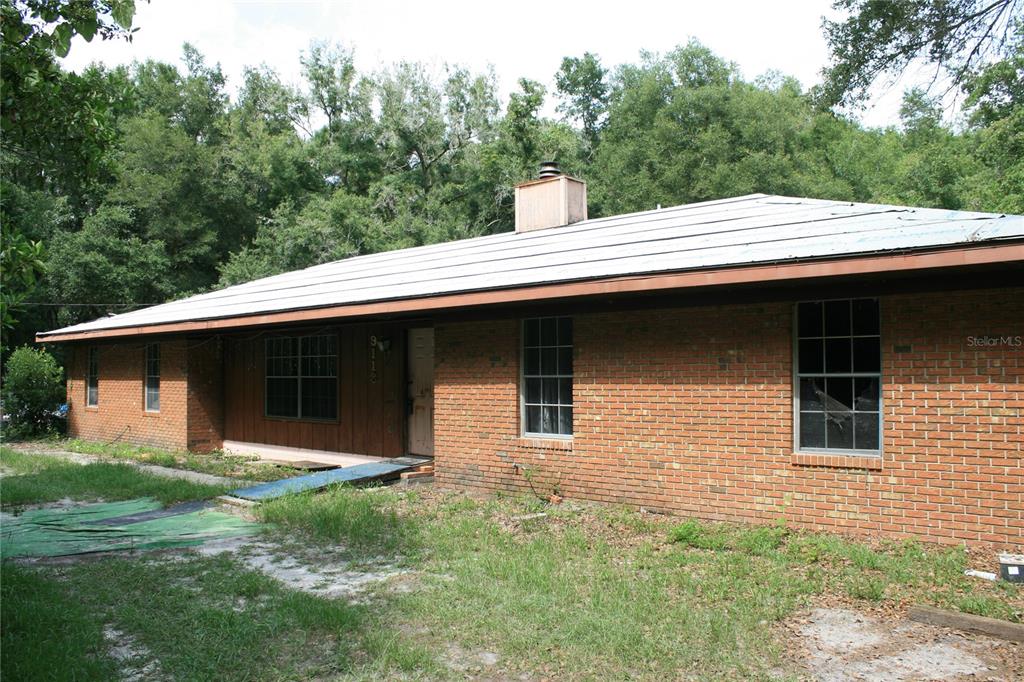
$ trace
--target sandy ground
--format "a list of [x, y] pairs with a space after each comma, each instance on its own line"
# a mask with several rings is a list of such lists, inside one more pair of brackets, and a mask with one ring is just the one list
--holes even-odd
[[205, 543], [193, 550], [204, 556], [209, 556], [229, 553], [245, 567], [273, 578], [288, 587], [320, 596], [358, 601], [370, 589], [409, 572], [382, 561], [355, 564], [334, 558], [322, 556], [318, 558], [298, 556], [264, 537], [253, 536], [221, 539]]
[[822, 682], [890, 682], [934, 680], [1008, 681], [1021, 679], [1024, 649], [1018, 644], [980, 635], [970, 634], [846, 608], [815, 608], [792, 619], [787, 624], [798, 663], [810, 678]]

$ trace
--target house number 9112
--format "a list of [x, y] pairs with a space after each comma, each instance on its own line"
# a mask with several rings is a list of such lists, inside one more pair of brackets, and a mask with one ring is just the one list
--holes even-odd
[[377, 338], [374, 334], [369, 337], [370, 347], [369, 379], [371, 384], [375, 384], [377, 380], [376, 355], [377, 345]]

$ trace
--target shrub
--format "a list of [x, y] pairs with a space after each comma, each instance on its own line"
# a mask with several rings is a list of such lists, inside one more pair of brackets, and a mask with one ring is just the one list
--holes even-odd
[[13, 351], [6, 364], [2, 394], [3, 400], [3, 412], [8, 420], [9, 436], [22, 437], [54, 432], [62, 426], [63, 420], [60, 409], [66, 395], [62, 369], [53, 357], [44, 350], [37, 350], [26, 346]]

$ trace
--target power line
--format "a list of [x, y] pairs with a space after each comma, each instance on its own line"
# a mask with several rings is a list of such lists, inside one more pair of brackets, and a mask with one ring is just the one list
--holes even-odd
[[20, 306], [29, 305], [52, 307], [120, 307], [143, 306], [148, 306], [161, 305], [158, 303], [110, 303], [106, 302], [88, 303], [66, 303], [36, 302], [27, 301], [16, 304]]

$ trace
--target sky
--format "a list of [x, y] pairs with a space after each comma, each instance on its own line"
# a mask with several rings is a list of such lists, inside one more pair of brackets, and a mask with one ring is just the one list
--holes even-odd
[[[183, 42], [193, 43], [211, 64], [219, 63], [228, 80], [229, 92], [236, 93], [244, 66], [267, 64], [291, 84], [301, 84], [300, 56], [315, 41], [338, 43], [354, 50], [356, 66], [361, 72], [371, 72], [403, 60], [423, 62], [440, 74], [445, 64], [461, 64], [478, 73], [493, 66], [505, 99], [521, 76], [539, 81], [553, 93], [553, 79], [563, 57], [595, 52], [606, 67], [638, 61], [640, 51], [665, 52], [694, 38], [736, 65], [748, 81], [772, 69], [797, 78], [806, 88], [816, 83], [829, 55], [821, 29], [822, 16], [835, 17], [830, 0], [723, 0], [631, 0], [578, 2], [571, 0], [530, 1], [503, 4], [457, 0], [150, 0], [137, 0], [135, 40], [86, 43], [77, 36], [63, 66], [77, 71], [95, 60], [111, 66], [149, 59], [179, 63]], [[859, 118], [868, 126], [897, 125], [902, 83], [882, 88]], [[545, 113], [554, 115], [554, 100], [549, 96]]]

